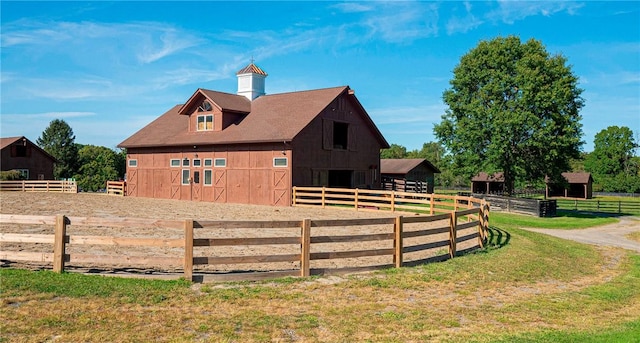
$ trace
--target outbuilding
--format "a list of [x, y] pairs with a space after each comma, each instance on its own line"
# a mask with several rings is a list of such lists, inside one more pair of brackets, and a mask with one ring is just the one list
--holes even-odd
[[227, 203], [239, 203], [290, 206], [292, 186], [310, 186], [380, 188], [380, 149], [389, 147], [387, 142], [356, 97], [354, 91], [348, 86], [266, 95], [264, 82], [267, 74], [252, 62], [237, 73], [239, 90], [234, 94], [198, 88], [184, 104], [177, 105], [117, 146], [127, 149], [127, 196], [133, 196]]
[[425, 159], [381, 159], [380, 167], [383, 180], [387, 189], [390, 184], [392, 190], [399, 190], [397, 184], [402, 188], [411, 187], [422, 193], [434, 193], [434, 188], [435, 174], [441, 171], [429, 161]]
[[558, 197], [592, 199], [593, 193], [592, 189], [593, 179], [590, 173], [586, 172], [566, 172], [562, 174], [566, 181], [566, 185], [560, 185], [551, 183], [546, 179], [546, 197]]
[[491, 175], [485, 172], [481, 172], [472, 178], [471, 183], [471, 189], [472, 193], [485, 194], [499, 194], [503, 192], [505, 184], [504, 176], [502, 172], [498, 172]]
[[16, 170], [20, 172], [24, 180], [53, 180], [54, 176], [54, 167], [56, 160], [54, 157], [23, 136], [13, 137], [0, 138], [1, 158], [0, 164], [2, 171]]

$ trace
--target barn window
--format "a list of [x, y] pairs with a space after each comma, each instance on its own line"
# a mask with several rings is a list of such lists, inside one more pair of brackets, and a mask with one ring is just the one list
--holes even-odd
[[20, 145], [16, 145], [16, 150], [15, 157], [27, 157], [27, 146]]
[[182, 166], [184, 167], [188, 167], [190, 166], [190, 162], [188, 158], [184, 158], [182, 161]]
[[180, 167], [180, 159], [171, 159], [170, 162], [170, 166], [173, 167]]
[[198, 171], [194, 171], [193, 177], [193, 181], [195, 184], [199, 184], [200, 182], [200, 172]]
[[18, 172], [20, 172], [20, 178], [26, 180], [30, 179], [29, 178], [29, 169], [17, 169]]
[[206, 100], [204, 100], [198, 108], [198, 112], [205, 112], [212, 111], [212, 107], [210, 103]]
[[190, 177], [190, 170], [186, 169], [183, 169], [182, 172], [182, 180], [181, 180], [182, 185], [189, 185]]
[[199, 159], [194, 159], [193, 162], [193, 166], [196, 167], [200, 167], [201, 165], [201, 160]]
[[206, 169], [208, 170], [204, 170], [204, 185], [212, 185], [212, 170], [210, 169]]
[[334, 122], [333, 129], [333, 149], [347, 149], [348, 145], [348, 139], [349, 125], [348, 123]]
[[226, 158], [216, 158], [214, 161], [214, 166], [217, 167], [226, 167]]
[[213, 115], [199, 115], [197, 118], [197, 131], [208, 131], [213, 130]]
[[287, 167], [288, 163], [288, 161], [286, 157], [277, 157], [273, 159], [273, 166], [276, 167]]
[[209, 167], [213, 165], [212, 161], [213, 163], [213, 160], [211, 159], [204, 159], [204, 165], [205, 167]]
[[131, 167], [137, 167], [137, 159], [132, 159], [128, 160], [128, 166]]

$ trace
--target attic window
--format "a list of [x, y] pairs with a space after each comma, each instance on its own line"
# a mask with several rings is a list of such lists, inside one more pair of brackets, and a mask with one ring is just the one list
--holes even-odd
[[208, 101], [204, 100], [200, 106], [198, 108], [198, 112], [207, 112], [212, 111], [212, 107], [210, 103]]
[[197, 131], [209, 131], [213, 130], [213, 115], [199, 115], [197, 118]]

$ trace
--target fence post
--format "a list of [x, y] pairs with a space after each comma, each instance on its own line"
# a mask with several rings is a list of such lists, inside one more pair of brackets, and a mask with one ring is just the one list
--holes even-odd
[[354, 198], [354, 203], [355, 209], [357, 212], [358, 208], [358, 197], [359, 195], [358, 188], [355, 189]]
[[479, 242], [479, 246], [480, 248], [484, 248], [484, 241], [485, 237], [484, 226], [485, 226], [484, 221], [484, 201], [480, 204], [479, 208], [478, 217], [479, 222], [478, 227], [478, 234], [479, 234], [478, 238]]
[[402, 237], [403, 229], [403, 216], [398, 216], [395, 218], [394, 231], [395, 236], [394, 239], [394, 264], [395, 268], [399, 268], [403, 266], [403, 241]]
[[322, 187], [321, 200], [322, 208], [325, 208], [325, 188], [324, 186]]
[[185, 236], [184, 249], [184, 278], [190, 281], [193, 281], [193, 234], [194, 220], [184, 220], [184, 232]]
[[395, 192], [393, 189], [391, 192], [391, 201], [390, 203], [391, 207], [391, 211], [394, 212], [395, 212]]
[[618, 213], [621, 214], [621, 201], [618, 201]]
[[54, 239], [54, 250], [53, 271], [59, 273], [60, 273], [64, 270], [66, 229], [67, 219], [64, 215], [57, 215], [55, 220]]
[[25, 186], [26, 183], [23, 179], [22, 184], [22, 192], [25, 192], [26, 191]]
[[457, 228], [457, 213], [453, 211], [450, 215], [450, 235], [449, 254], [451, 258], [454, 258], [456, 253]]
[[434, 214], [435, 200], [435, 193], [433, 193], [431, 194], [430, 203], [430, 215], [432, 215]]
[[600, 207], [600, 200], [597, 200], [597, 211], [599, 211]]
[[310, 247], [311, 219], [304, 219], [302, 223], [301, 232], [301, 263], [300, 267], [301, 277], [306, 277], [310, 276]]

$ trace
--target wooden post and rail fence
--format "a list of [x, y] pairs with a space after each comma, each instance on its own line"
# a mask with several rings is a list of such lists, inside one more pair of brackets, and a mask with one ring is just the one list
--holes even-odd
[[51, 192], [74, 193], [78, 192], [76, 181], [57, 180], [18, 180], [14, 181], [0, 181], [0, 191], [10, 191], [33, 192]]
[[[0, 225], [6, 228], [9, 223], [15, 232], [0, 232], [0, 260], [21, 261], [52, 264], [55, 272], [61, 272], [68, 266], [82, 265], [139, 267], [143, 266], [172, 267], [182, 272], [185, 279], [197, 281], [229, 281], [266, 279], [289, 276], [305, 276], [323, 274], [346, 273], [412, 265], [443, 260], [483, 247], [486, 241], [489, 222], [489, 204], [475, 198], [434, 196], [428, 200], [410, 199], [420, 205], [448, 200], [450, 209], [439, 206], [426, 208], [426, 213], [438, 213], [431, 215], [412, 215], [383, 218], [327, 220], [235, 221], [168, 220], [125, 218], [105, 218], [0, 214]], [[371, 193], [356, 193], [358, 197], [351, 199], [342, 197], [339, 201], [359, 204], [354, 208], [369, 209]], [[108, 228], [125, 228], [130, 237], [84, 234], [82, 227], [101, 228], [90, 232], [110, 233], [116, 231]], [[317, 200], [321, 206], [331, 206], [336, 190], [326, 188], [315, 190], [324, 197]], [[406, 212], [407, 200], [401, 195], [387, 200], [387, 206]], [[91, 247], [112, 246], [117, 252], [110, 254], [93, 252]], [[284, 263], [289, 267], [263, 270], [255, 266]], [[161, 237], [149, 234], [149, 229], [172, 233]], [[22, 233], [19, 226], [28, 226], [40, 233]], [[293, 192], [300, 196], [313, 190], [299, 188]], [[164, 254], [162, 249], [178, 249], [180, 253]], [[233, 236], [235, 230], [243, 230], [250, 235]], [[146, 236], [140, 237], [133, 228], [142, 228]], [[233, 247], [236, 255], [219, 249]], [[356, 261], [373, 257], [373, 262], [360, 263]], [[218, 266], [232, 266], [222, 272]], [[212, 230], [220, 230], [221, 234], [211, 235]], [[280, 250], [273, 248], [285, 245], [288, 249]], [[19, 251], [10, 249], [20, 244]], [[29, 252], [28, 245], [37, 246]], [[307, 194], [303, 197], [309, 201], [311, 195]], [[344, 195], [345, 190], [341, 189], [337, 192]], [[49, 245], [52, 250], [42, 249]], [[331, 260], [329, 265], [322, 263]]]

